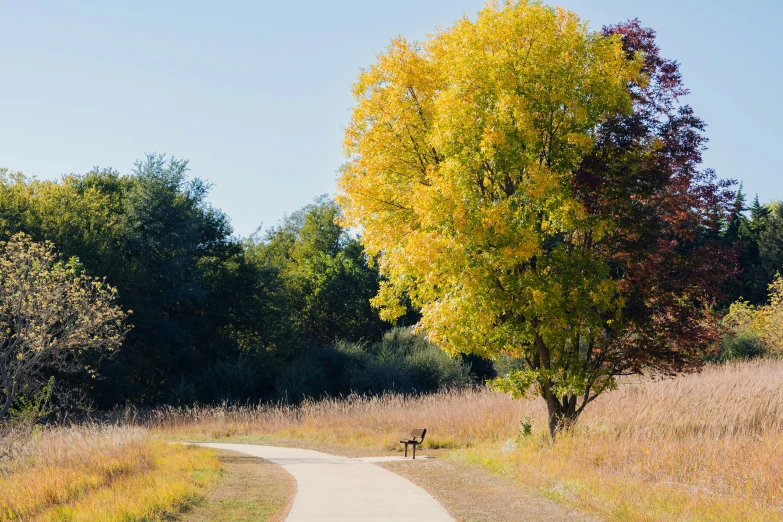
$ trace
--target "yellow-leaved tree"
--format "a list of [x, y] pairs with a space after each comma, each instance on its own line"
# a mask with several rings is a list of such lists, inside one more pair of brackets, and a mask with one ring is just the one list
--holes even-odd
[[773, 355], [779, 356], [783, 355], [783, 278], [778, 274], [774, 281], [769, 286], [769, 303], [759, 309], [759, 320], [762, 340], [766, 343]]
[[[574, 421], [588, 402], [613, 385], [616, 375], [638, 372], [644, 365], [643, 347], [637, 346], [643, 330], [626, 336], [622, 279], [599, 247], [605, 235], [619, 228], [613, 207], [609, 212], [589, 211], [574, 189], [574, 171], [594, 148], [599, 127], [614, 115], [632, 115], [635, 101], [629, 86], [643, 86], [651, 72], [644, 73], [645, 54], [624, 48], [622, 36], [592, 32], [574, 13], [525, 0], [489, 4], [474, 21], [464, 18], [418, 45], [397, 37], [372, 67], [362, 72], [353, 90], [357, 102], [344, 137], [349, 160], [339, 177], [339, 198], [347, 225], [358, 227], [365, 250], [377, 258], [385, 280], [374, 303], [389, 321], [403, 314], [406, 299], [422, 311], [419, 325], [433, 342], [452, 354], [471, 353], [497, 359], [502, 353], [524, 361], [525, 368], [495, 383], [513, 395], [537, 392], [547, 401], [551, 433]], [[648, 147], [663, 148], [644, 135], [630, 165], [640, 164]]]
[[769, 355], [778, 356], [783, 356], [783, 276], [779, 274], [769, 286], [768, 303], [762, 306], [756, 307], [741, 299], [731, 305], [730, 310], [723, 320], [725, 326], [733, 330], [734, 334], [741, 334], [745, 332], [749, 332], [756, 336], [763, 343], [764, 349]]
[[[0, 242], [0, 422], [4, 420], [18, 398], [35, 396], [48, 387], [51, 395], [53, 381], [49, 379], [50, 372], [63, 374], [84, 371], [94, 377], [94, 369], [87, 364], [84, 357], [89, 353], [93, 360], [101, 355], [109, 355], [119, 348], [127, 330], [126, 324], [127, 314], [116, 303], [116, 290], [101, 280], [87, 276], [76, 258], [67, 263], [60, 261], [51, 243], [37, 243], [22, 232], [5, 242]], [[63, 390], [60, 399], [66, 398], [68, 390]]]

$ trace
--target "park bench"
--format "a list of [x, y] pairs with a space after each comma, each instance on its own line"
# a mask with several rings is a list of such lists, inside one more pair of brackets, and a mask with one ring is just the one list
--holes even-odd
[[416, 446], [422, 444], [426, 434], [426, 429], [420, 428], [422, 429], [413, 429], [411, 432], [410, 438], [406, 440], [400, 440], [400, 444], [401, 443], [405, 445], [405, 457], [407, 457], [408, 445], [413, 445], [413, 459], [415, 459], [416, 451]]

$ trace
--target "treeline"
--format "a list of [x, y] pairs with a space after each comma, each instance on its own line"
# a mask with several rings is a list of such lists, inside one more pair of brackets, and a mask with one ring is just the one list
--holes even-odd
[[756, 196], [751, 204], [747, 206], [745, 197], [740, 187], [735, 204], [737, 208], [734, 220], [728, 225], [724, 235], [726, 241], [736, 245], [739, 252], [739, 273], [737, 278], [727, 284], [727, 302], [734, 302], [741, 298], [757, 306], [768, 304], [770, 286], [778, 273], [783, 273], [783, 205], [779, 201], [763, 206]]
[[[338, 224], [339, 208], [325, 197], [286, 217], [265, 233], [244, 239], [234, 236], [227, 215], [207, 203], [208, 183], [188, 177], [187, 162], [152, 154], [136, 164], [130, 176], [100, 168], [83, 175], [68, 175], [57, 181], [43, 181], [0, 170], [0, 239], [5, 240], [22, 231], [36, 241], [52, 241], [61, 256], [95, 276], [103, 276], [118, 290], [120, 306], [129, 313], [130, 330], [121, 349], [111, 358], [86, 355], [91, 371], [75, 375], [53, 375], [71, 389], [77, 389], [101, 409], [128, 402], [184, 404], [267, 399], [295, 401], [324, 394], [375, 393], [386, 391], [423, 392], [482, 380], [496, 373], [491, 363], [476, 358], [454, 359], [406, 328], [419, 318], [413, 309], [394, 326], [382, 321], [369, 302], [379, 288], [379, 273], [356, 239]], [[745, 210], [724, 230], [724, 239], [738, 245], [743, 272], [727, 288], [726, 307], [741, 296], [756, 305], [764, 305], [769, 285], [783, 266], [783, 205], [762, 206], [755, 200], [747, 210], [741, 194], [736, 203]]]
[[[5, 240], [22, 231], [36, 241], [52, 241], [61, 257], [77, 264], [92, 275], [103, 276], [118, 290], [120, 306], [129, 313], [130, 329], [121, 349], [110, 359], [88, 354], [86, 364], [95, 371], [74, 375], [51, 373], [69, 389], [77, 389], [101, 409], [129, 402], [187, 404], [202, 402], [286, 399], [361, 391], [427, 391], [443, 384], [465, 384], [468, 378], [464, 365], [402, 329], [386, 334], [392, 326], [381, 321], [368, 302], [378, 291], [378, 271], [366, 257], [358, 240], [336, 223], [340, 209], [325, 197], [286, 217], [264, 234], [244, 239], [233, 236], [228, 217], [206, 201], [209, 185], [200, 179], [189, 179], [187, 162], [150, 154], [126, 177], [111, 169], [96, 169], [84, 175], [68, 175], [57, 181], [43, 181], [0, 170], [0, 239]], [[400, 325], [415, 323], [414, 313]]]

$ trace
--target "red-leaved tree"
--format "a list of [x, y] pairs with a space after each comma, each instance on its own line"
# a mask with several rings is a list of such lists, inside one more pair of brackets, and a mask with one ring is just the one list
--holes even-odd
[[590, 213], [610, 218], [617, 225], [597, 246], [601, 255], [608, 259], [625, 299], [626, 329], [614, 332], [607, 324], [607, 342], [597, 347], [596, 364], [610, 365], [612, 373], [618, 375], [648, 373], [667, 375], [698, 370], [704, 364], [704, 356], [718, 343], [720, 332], [711, 309], [724, 284], [736, 272], [736, 253], [719, 240], [720, 230], [735, 211], [733, 181], [718, 179], [712, 170], [699, 170], [706, 139], [703, 133], [705, 126], [688, 105], [681, 104], [680, 99], [687, 94], [676, 62], [660, 57], [653, 30], [641, 26], [637, 19], [604, 28], [604, 35], [620, 34], [629, 59], [641, 50], [645, 57], [643, 71], [646, 83], [629, 85], [634, 106], [633, 113], [611, 117], [599, 127], [594, 150], [585, 158], [573, 178], [573, 189]]

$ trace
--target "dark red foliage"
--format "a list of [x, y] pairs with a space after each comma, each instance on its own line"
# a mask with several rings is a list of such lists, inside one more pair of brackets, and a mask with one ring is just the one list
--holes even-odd
[[627, 323], [622, 331], [613, 331], [609, 325], [599, 358], [613, 372], [619, 374], [649, 372], [668, 374], [699, 369], [705, 353], [718, 343], [720, 331], [709, 309], [720, 296], [724, 282], [735, 274], [736, 253], [720, 241], [720, 229], [735, 213], [733, 181], [719, 180], [711, 170], [700, 170], [706, 139], [703, 133], [705, 126], [689, 106], [680, 104], [680, 99], [687, 94], [676, 62], [662, 58], [655, 43], [655, 32], [641, 26], [637, 19], [603, 29], [605, 35], [620, 34], [629, 58], [643, 51], [646, 83], [629, 85], [633, 100], [633, 113], [612, 118], [599, 127], [595, 149], [583, 162], [573, 178], [573, 190], [591, 213], [613, 220], [614, 228], [597, 246], [601, 255], [608, 259], [624, 295]]

